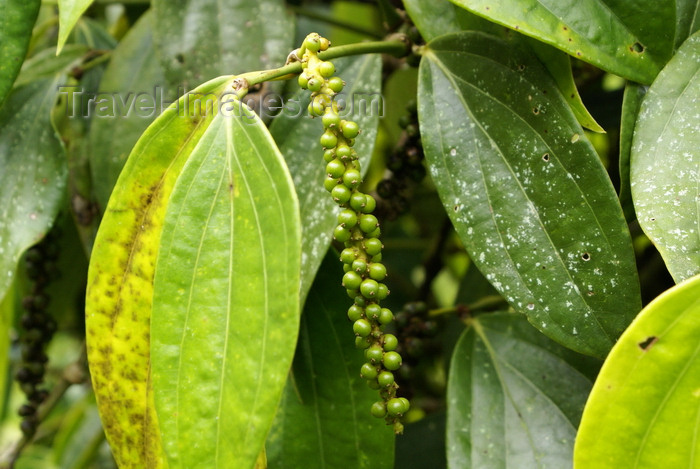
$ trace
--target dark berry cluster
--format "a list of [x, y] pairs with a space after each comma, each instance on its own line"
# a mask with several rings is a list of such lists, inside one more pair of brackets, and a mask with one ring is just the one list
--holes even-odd
[[48, 358], [44, 350], [56, 330], [56, 323], [48, 313], [49, 298], [45, 289], [56, 274], [55, 263], [58, 252], [56, 242], [56, 230], [52, 230], [42, 242], [28, 250], [25, 256], [26, 272], [32, 283], [31, 292], [21, 301], [24, 312], [20, 320], [22, 330], [20, 336], [20, 345], [22, 362], [16, 372], [15, 377], [28, 401], [19, 408], [18, 413], [22, 417], [21, 428], [23, 433], [27, 436], [31, 436], [35, 432], [38, 422], [37, 415], [37, 407], [48, 397], [48, 391], [39, 387], [44, 381], [45, 368]]
[[[428, 317], [428, 310], [426, 305], [423, 301], [408, 302], [396, 315], [397, 334], [399, 339], [398, 350], [405, 355], [406, 359], [401, 371], [401, 381], [408, 384], [412, 381], [414, 369], [425, 355], [431, 355], [437, 352], [436, 345], [432, 339], [438, 331], [437, 321]], [[408, 394], [412, 395], [412, 390], [409, 385]]]
[[393, 219], [407, 211], [409, 206], [408, 201], [415, 185], [423, 180], [427, 172], [423, 164], [424, 155], [420, 137], [417, 115], [417, 105], [414, 99], [407, 106], [407, 112], [399, 120], [399, 124], [404, 130], [398, 145], [387, 158], [387, 168], [391, 171], [391, 175], [378, 183], [376, 191], [381, 200], [379, 206], [380, 212], [389, 219]]
[[376, 201], [371, 195], [363, 193], [358, 189], [362, 181], [358, 156], [353, 146], [360, 130], [356, 122], [340, 118], [338, 107], [332, 96], [343, 90], [344, 82], [338, 77], [334, 77], [335, 68], [331, 62], [321, 60], [317, 54], [329, 47], [329, 41], [315, 33], [308, 35], [297, 54], [302, 62], [303, 71], [299, 77], [299, 86], [312, 91], [309, 113], [313, 116], [321, 117], [325, 129], [319, 141], [324, 149], [327, 176], [324, 185], [341, 209], [338, 215], [338, 224], [334, 231], [334, 238], [344, 245], [340, 258], [344, 265], [343, 285], [354, 302], [347, 314], [353, 325], [356, 346], [364, 351], [366, 363], [362, 365], [360, 373], [372, 389], [379, 390], [382, 399], [372, 405], [371, 414], [379, 418], [385, 418], [398, 434], [404, 429], [399, 419], [410, 409], [409, 400], [395, 395], [398, 388], [393, 372], [399, 369], [403, 358], [396, 351], [399, 342], [396, 337], [383, 331], [384, 327], [395, 319], [391, 310], [380, 306], [380, 301], [388, 297], [389, 291], [383, 281], [387, 274], [385, 266], [381, 263], [383, 246], [379, 238], [381, 232], [377, 218], [372, 214], [376, 206]]

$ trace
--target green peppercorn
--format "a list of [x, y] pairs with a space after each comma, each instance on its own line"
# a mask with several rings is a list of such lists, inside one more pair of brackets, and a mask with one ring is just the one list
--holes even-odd
[[328, 176], [336, 179], [340, 178], [344, 175], [345, 169], [345, 165], [340, 159], [336, 158], [330, 162], [326, 165], [326, 172]]
[[352, 189], [356, 188], [361, 182], [361, 175], [359, 171], [355, 169], [347, 169], [342, 176], [344, 185]]
[[352, 194], [350, 201], [350, 207], [359, 212], [363, 210], [362, 209], [366, 204], [366, 195], [358, 191], [357, 191]]
[[377, 294], [376, 295], [376, 299], [380, 301], [383, 300], [388, 297], [389, 293], [388, 287], [383, 283], [379, 283], [378, 286]]
[[341, 252], [340, 259], [341, 261], [346, 264], [350, 264], [355, 260], [357, 256], [357, 251], [353, 248], [346, 248]]
[[324, 187], [328, 192], [332, 192], [333, 188], [337, 186], [339, 182], [337, 181], [340, 181], [331, 177], [329, 177], [324, 180]]
[[374, 212], [374, 211], [376, 207], [376, 201], [372, 195], [366, 194], [366, 197], [365, 206], [362, 210], [363, 213], [367, 213], [368, 214]]
[[[367, 337], [371, 333], [372, 327], [370, 323], [365, 319], [358, 319], [353, 325], [353, 330], [355, 334], [361, 337]], [[399, 357], [399, 366], [400, 364], [400, 355]], [[398, 369], [398, 365], [397, 367], [393, 369]]]
[[355, 272], [351, 270], [344, 274], [342, 281], [343, 286], [348, 289], [355, 290], [359, 289], [362, 281], [362, 277]]
[[330, 42], [327, 38], [323, 37], [320, 37], [319, 43], [320, 49], [318, 50], [323, 51], [324, 51], [328, 49], [331, 43]]
[[367, 270], [367, 264], [364, 260], [360, 259], [356, 259], [351, 265], [351, 269], [361, 275], [365, 274]]
[[402, 363], [402, 359], [401, 355], [394, 351], [389, 351], [384, 354], [383, 361], [384, 367], [388, 370], [393, 371], [399, 369]]
[[323, 81], [322, 81], [315, 77], [311, 78], [307, 80], [307, 84], [306, 88], [310, 91], [315, 92], [321, 91], [320, 90], [323, 85]]
[[298, 79], [298, 83], [300, 87], [306, 89], [308, 86], [308, 77], [304, 74], [306, 73], [303, 73], [299, 75]]
[[371, 263], [369, 266], [369, 274], [370, 278], [378, 281], [382, 281], [387, 275], [386, 271], [386, 267], [381, 263]]
[[339, 225], [334, 229], [333, 238], [339, 242], [343, 243], [349, 240], [351, 235], [350, 231], [346, 228], [340, 225]]
[[361, 230], [366, 233], [370, 233], [375, 231], [378, 225], [378, 220], [374, 215], [368, 214], [364, 214], [359, 217], [358, 221]]
[[372, 256], [376, 255], [381, 253], [383, 246], [381, 242], [378, 238], [369, 238], [364, 240], [364, 247], [367, 253]]
[[380, 253], [371, 257], [371, 262], [376, 263], [381, 263], [382, 261], [382, 254]]
[[322, 116], [324, 112], [325, 108], [324, 104], [320, 100], [316, 99], [313, 99], [309, 105], [308, 107], [308, 111], [311, 116]]
[[378, 289], [378, 284], [375, 280], [371, 279], [366, 279], [362, 281], [360, 287], [360, 291], [365, 298], [372, 298], [375, 296]]
[[370, 363], [364, 363], [361, 368], [360, 373], [363, 378], [371, 380], [376, 379], [378, 372], [376, 367]]
[[331, 195], [336, 202], [340, 204], [345, 204], [351, 199], [352, 191], [345, 186], [341, 184], [337, 184], [331, 191]]
[[343, 89], [344, 87], [344, 83], [340, 77], [333, 77], [328, 80], [328, 85], [331, 90], [336, 93], [340, 93]]
[[338, 141], [336, 135], [330, 130], [326, 130], [320, 139], [320, 144], [325, 148], [332, 148], [336, 146]]
[[332, 62], [324, 61], [319, 64], [318, 69], [322, 77], [327, 78], [331, 77], [335, 72], [335, 67]]
[[339, 144], [336, 149], [336, 154], [338, 158], [345, 159], [349, 158], [352, 154], [352, 150], [351, 149], [348, 145], [344, 144]]
[[327, 163], [335, 159], [335, 151], [332, 149], [328, 149], [324, 151], [324, 161]]
[[378, 316], [378, 322], [383, 325], [384, 325], [388, 324], [392, 322], [394, 318], [393, 313], [387, 308], [382, 308], [379, 315]]
[[366, 316], [371, 319], [376, 320], [378, 319], [381, 313], [381, 309], [382, 309], [379, 305], [375, 303], [372, 303], [367, 305], [366, 310]]
[[373, 345], [367, 349], [366, 348], [365, 355], [366, 359], [373, 363], [378, 363], [382, 361], [383, 356], [384, 352], [381, 346], [377, 345]]
[[381, 230], [377, 225], [377, 227], [374, 231], [367, 233], [368, 237], [373, 238], [379, 238], [381, 235]]
[[342, 132], [343, 136], [347, 139], [352, 139], [356, 137], [359, 133], [359, 128], [358, 124], [352, 121], [343, 121], [341, 125]]
[[343, 209], [338, 215], [337, 219], [339, 224], [344, 225], [347, 229], [354, 227], [357, 223], [357, 216], [356, 212], [350, 209]]
[[410, 403], [407, 398], [402, 397], [397, 398], [401, 401], [404, 407], [403, 414], [404, 412], [404, 414], [410, 410]]
[[380, 372], [377, 378], [378, 383], [383, 387], [388, 387], [395, 383], [395, 379], [393, 373], [385, 370], [385, 371]]
[[308, 35], [304, 41], [303, 46], [310, 51], [315, 53], [319, 51], [321, 47], [321, 41], [320, 36], [316, 35]]
[[347, 314], [348, 318], [353, 322], [357, 321], [363, 317], [363, 312], [362, 308], [356, 305], [353, 305], [349, 307]]
[[354, 303], [357, 305], [364, 308], [365, 307], [366, 307], [368, 303], [366, 299], [360, 295], [359, 294], [356, 298], [355, 296]]
[[388, 352], [393, 351], [397, 348], [398, 344], [398, 339], [392, 334], [388, 334], [388, 333], [383, 335], [383, 349]]
[[405, 404], [398, 398], [392, 398], [386, 403], [387, 413], [391, 416], [400, 416], [404, 414]]
[[355, 347], [359, 349], [365, 349], [369, 347], [371, 343], [371, 341], [369, 337], [356, 337], [355, 340]]
[[340, 118], [337, 113], [331, 110], [327, 110], [323, 116], [322, 121], [325, 128], [329, 128], [333, 127], [338, 126], [340, 122]]
[[372, 404], [370, 411], [373, 416], [377, 418], [381, 418], [385, 417], [387, 413], [386, 404], [382, 401], [378, 401]]

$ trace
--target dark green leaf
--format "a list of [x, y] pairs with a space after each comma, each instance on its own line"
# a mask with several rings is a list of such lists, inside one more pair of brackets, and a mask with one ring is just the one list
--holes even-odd
[[80, 17], [74, 28], [75, 42], [78, 44], [84, 44], [92, 49], [107, 50], [115, 49], [117, 41], [112, 37], [102, 24], [90, 18], [84, 17]]
[[[161, 105], [170, 103], [176, 96], [174, 91], [166, 86], [164, 74], [156, 56], [152, 36], [153, 23], [152, 13], [147, 12], [132, 28], [115, 50], [100, 85], [100, 89], [105, 93], [107, 103], [98, 114], [95, 108], [90, 135], [90, 162], [97, 200], [101, 207], [106, 207], [110, 194], [129, 153], [139, 137], [162, 110]], [[155, 103], [154, 109], [149, 107]]]
[[[80, 44], [68, 44], [57, 57], [55, 48], [44, 49], [25, 62], [15, 84], [16, 88], [43, 78], [53, 77], [57, 74], [62, 73], [68, 73], [73, 68], [79, 66], [82, 62], [85, 55], [90, 50], [87, 46]], [[65, 85], [65, 81], [60, 84]]]
[[700, 443], [698, 436], [700, 429], [700, 389], [698, 381], [700, 370], [700, 276], [696, 276], [664, 293], [647, 306], [625, 332], [610, 353], [596, 381], [584, 411], [576, 444], [574, 460], [577, 468], [584, 469], [697, 468]]
[[6, 99], [19, 72], [28, 50], [34, 24], [36, 20], [41, 4], [41, 0], [0, 0], [0, 108]]
[[60, 53], [74, 27], [82, 15], [93, 2], [95, 0], [58, 0], [59, 14], [59, 31], [58, 38], [57, 53]]
[[690, 36], [700, 29], [700, 0], [676, 0], [676, 27], [674, 45], [676, 49]]
[[630, 175], [632, 195], [639, 223], [660, 252], [673, 278], [678, 282], [700, 273], [700, 199], [697, 194], [700, 181], [700, 135], [698, 131], [698, 113], [700, 109], [700, 63], [697, 59], [700, 53], [700, 32], [689, 38], [652, 84], [642, 102], [634, 133], [630, 165]]
[[370, 407], [378, 398], [377, 392], [368, 388], [365, 380], [360, 377], [359, 370], [364, 361], [362, 351], [355, 348], [352, 327], [344, 312], [351, 303], [338, 283], [343, 271], [335, 256], [327, 255], [321, 269], [323, 274], [318, 276], [308, 296], [301, 322], [299, 342], [295, 357], [292, 376], [287, 384], [274, 426], [267, 443], [267, 454], [270, 467], [285, 469], [311, 468], [316, 469], [357, 468], [376, 469], [393, 467], [393, 455], [394, 437], [392, 429], [370, 414]]
[[263, 446], [281, 396], [294, 353], [299, 325], [299, 298], [301, 235], [298, 203], [291, 178], [280, 153], [262, 121], [238, 101], [222, 102], [222, 108], [191, 152], [168, 202], [155, 276], [151, 325], [151, 365], [155, 402], [165, 451], [170, 468], [245, 468], [253, 466]]
[[2, 180], [0, 184], [0, 288], [0, 300], [4, 297], [14, 277], [17, 263], [22, 253], [42, 238], [51, 226], [63, 199], [67, 172], [64, 150], [50, 122], [51, 111], [57, 98], [59, 85], [65, 81], [65, 76], [58, 75], [53, 78], [43, 79], [14, 90], [8, 98], [6, 104], [0, 111], [0, 176]]
[[634, 315], [641, 309], [639, 288], [630, 237], [616, 195], [601, 162], [545, 69], [531, 53], [514, 43], [479, 33], [448, 35], [431, 42], [419, 69], [419, 117], [427, 161], [440, 197], [472, 259], [486, 277], [517, 311], [527, 314], [530, 321], [546, 335], [579, 352], [603, 357]]
[[[286, 103], [287, 107], [273, 121], [270, 130], [286, 160], [293, 177], [300, 204], [302, 223], [302, 271], [301, 296], [303, 300], [314, 279], [317, 270], [331, 242], [333, 229], [337, 223], [337, 206], [323, 186], [325, 175], [325, 164], [322, 157], [323, 153], [319, 140], [323, 127], [318, 119], [310, 119], [306, 111], [309, 98], [309, 91], [301, 90], [293, 95]], [[355, 147], [359, 155], [362, 172], [366, 172], [374, 146], [380, 114], [382, 110], [381, 92], [381, 61], [379, 55], [368, 55], [363, 57], [335, 60], [338, 75], [347, 83], [343, 91], [348, 106], [345, 112], [358, 123], [362, 131], [356, 142]]]
[[416, 422], [410, 423], [405, 426], [404, 434], [396, 440], [396, 460], [395, 467], [399, 469], [403, 468], [418, 469], [442, 469], [446, 468], [445, 441], [446, 413], [440, 413], [430, 415]]
[[620, 184], [619, 199], [628, 223], [635, 219], [634, 207], [633, 206], [630, 185], [630, 156], [634, 129], [642, 100], [647, 91], [647, 87], [636, 83], [628, 82], [625, 87], [621, 113], [619, 162]]
[[154, 0], [154, 36], [158, 52], [169, 83], [174, 86], [183, 86], [186, 90], [204, 81], [223, 74], [239, 74], [252, 71], [277, 67], [283, 65], [289, 52], [293, 49], [293, 19], [285, 13], [283, 0], [261, 0], [254, 2], [222, 2], [214, 0]]
[[541, 0], [503, 0], [495, 2], [490, 0], [450, 0], [454, 3], [474, 13], [556, 47], [579, 59], [593, 64], [607, 71], [641, 83], [649, 84], [673, 53], [673, 35], [668, 34], [668, 30], [674, 28], [676, 12], [674, 2], [651, 0], [640, 0], [636, 2], [613, 2], [601, 0], [583, 0], [575, 2], [556, 2]]
[[453, 354], [448, 383], [447, 454], [449, 468], [471, 469], [543, 467], [560, 469], [571, 467], [571, 463], [576, 430], [592, 382], [578, 370], [579, 366], [589, 367], [594, 365], [591, 360], [569, 351], [548, 339], [527, 323], [524, 317], [516, 314], [481, 315], [471, 321], [471, 326], [462, 336]]

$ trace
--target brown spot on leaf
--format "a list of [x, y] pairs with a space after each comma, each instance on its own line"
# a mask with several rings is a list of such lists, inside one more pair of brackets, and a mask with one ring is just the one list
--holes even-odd
[[646, 339], [638, 344], [638, 345], [643, 351], [647, 351], [658, 341], [658, 337], [654, 336], [651, 336]]

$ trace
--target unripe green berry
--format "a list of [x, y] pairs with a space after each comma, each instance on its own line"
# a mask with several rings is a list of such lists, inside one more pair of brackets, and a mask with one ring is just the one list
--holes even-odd
[[347, 139], [352, 139], [356, 137], [359, 133], [359, 128], [358, 124], [352, 121], [343, 121], [341, 125], [343, 136]]
[[398, 339], [392, 334], [384, 334], [383, 339], [383, 349], [388, 352], [393, 351], [397, 348], [398, 344]]
[[365, 357], [372, 363], [378, 363], [382, 360], [384, 352], [381, 346], [377, 345], [373, 345], [365, 351]]
[[324, 151], [324, 161], [327, 163], [335, 159], [335, 151], [332, 149], [328, 149]]
[[332, 76], [335, 72], [335, 67], [333, 63], [332, 62], [324, 61], [319, 64], [318, 70], [322, 77], [327, 78]]
[[337, 113], [331, 110], [327, 110], [323, 116], [322, 121], [325, 128], [328, 128], [338, 126], [340, 122], [340, 118]]
[[346, 228], [342, 226], [338, 225], [334, 230], [333, 236], [336, 241], [343, 243], [349, 240], [351, 236], [351, 232]]
[[360, 212], [366, 203], [366, 197], [364, 193], [358, 192], [354, 192], [350, 200], [350, 207], [359, 212]]
[[373, 196], [372, 196], [368, 194], [366, 196], [365, 206], [362, 210], [363, 213], [367, 213], [368, 214], [374, 212], [374, 211], [376, 207], [376, 201]]
[[340, 77], [333, 77], [328, 80], [328, 86], [333, 92], [338, 93], [342, 91], [344, 87], [344, 83]]
[[377, 292], [376, 297], [376, 299], [380, 301], [383, 300], [388, 297], [389, 293], [388, 287], [384, 284], [383, 283], [379, 283]]
[[324, 180], [324, 187], [328, 192], [332, 192], [333, 188], [334, 188], [338, 185], [339, 181], [340, 180], [329, 177]]
[[[365, 319], [358, 319], [353, 325], [353, 330], [355, 334], [361, 337], [366, 337], [370, 335], [372, 328], [371, 324]], [[399, 356], [399, 366], [400, 364], [400, 354]], [[398, 369], [398, 365], [397, 367], [393, 369]], [[387, 369], [391, 369], [388, 366]]]
[[345, 165], [340, 159], [336, 158], [327, 164], [326, 168], [326, 172], [330, 177], [335, 178], [340, 178], [344, 175], [345, 169]]
[[383, 401], [376, 401], [371, 407], [370, 411], [373, 416], [377, 418], [383, 418], [385, 417], [387, 412], [386, 405]]
[[369, 266], [369, 274], [370, 278], [378, 281], [382, 281], [386, 276], [386, 267], [381, 263], [371, 263]]
[[336, 149], [336, 154], [338, 158], [345, 159], [349, 158], [352, 154], [352, 150], [351, 149], [348, 145], [344, 144], [339, 144]]
[[375, 303], [372, 303], [367, 305], [366, 310], [366, 316], [370, 319], [377, 320], [379, 317], [381, 313], [381, 309], [382, 309], [379, 305]]
[[382, 254], [380, 253], [371, 257], [371, 262], [376, 263], [381, 263], [382, 261]]
[[347, 264], [344, 264], [343, 267], [343, 271], [346, 272], [350, 271], [351, 270], [351, 266]]
[[321, 45], [321, 41], [319, 35], [310, 35], [306, 37], [306, 38], [303, 44], [305, 48], [311, 52], [319, 52]]
[[338, 184], [331, 190], [331, 194], [333, 198], [337, 203], [342, 204], [347, 203], [350, 199], [352, 194], [351, 190], [342, 184]]
[[347, 169], [342, 176], [344, 185], [352, 189], [356, 188], [361, 182], [361, 175], [359, 171], [355, 169]]
[[389, 371], [381, 371], [377, 377], [377, 380], [380, 385], [380, 386], [385, 387], [391, 386], [395, 381], [395, 379], [393, 373]]
[[405, 405], [399, 398], [392, 398], [386, 403], [387, 413], [391, 416], [399, 416], [403, 415], [404, 411]]
[[325, 148], [332, 148], [336, 146], [338, 141], [336, 135], [330, 130], [326, 130], [320, 139], [320, 144]]
[[357, 290], [361, 284], [362, 280], [362, 277], [352, 270], [345, 273], [342, 280], [342, 284], [346, 289]]
[[377, 225], [377, 227], [374, 231], [367, 233], [367, 236], [370, 238], [379, 238], [381, 235], [381, 230]]
[[324, 51], [328, 49], [330, 45], [330, 41], [326, 38], [324, 37], [320, 37], [319, 41], [320, 51]]
[[344, 225], [347, 229], [354, 227], [357, 223], [357, 216], [356, 212], [350, 209], [343, 209], [338, 215], [337, 219], [339, 224]]
[[362, 365], [360, 372], [361, 376], [366, 379], [371, 380], [376, 379], [378, 372], [375, 366], [370, 363], [366, 363]]
[[306, 88], [310, 91], [314, 92], [318, 92], [322, 88], [323, 82], [317, 78], [315, 77], [311, 77], [313, 78], [308, 79]]
[[392, 322], [394, 318], [393, 313], [387, 308], [382, 308], [378, 318], [378, 322], [382, 325], [386, 325]]
[[373, 298], [376, 294], [378, 288], [378, 284], [375, 280], [371, 279], [366, 279], [362, 281], [360, 286], [360, 290], [362, 294], [365, 298]]
[[357, 321], [363, 317], [363, 309], [356, 305], [353, 305], [349, 307], [347, 314], [348, 318], [353, 322]]
[[370, 389], [377, 390], [381, 389], [381, 387], [376, 380], [377, 379], [371, 379], [373, 380], [368, 380], [367, 383]]
[[324, 104], [320, 100], [316, 99], [313, 99], [311, 103], [310, 103], [308, 107], [308, 111], [311, 116], [322, 116], [324, 112], [325, 108]]
[[410, 410], [410, 403], [407, 398], [402, 397], [397, 398], [403, 403], [404, 408], [403, 412], [404, 414]]
[[306, 89], [308, 85], [308, 77], [304, 74], [306, 73], [303, 73], [299, 75], [298, 79], [298, 83], [300, 87]]
[[343, 263], [350, 265], [357, 257], [357, 251], [353, 248], [346, 248], [341, 252], [340, 259]]
[[383, 361], [384, 367], [388, 370], [393, 371], [399, 369], [402, 363], [402, 359], [401, 355], [394, 351], [389, 351], [384, 354]]
[[378, 238], [369, 238], [364, 241], [364, 247], [368, 255], [374, 256], [381, 253], [383, 246], [381, 242]]
[[367, 269], [367, 265], [365, 261], [361, 259], [358, 259], [354, 260], [351, 266], [351, 270], [361, 275], [364, 275]]
[[355, 304], [363, 308], [367, 306], [367, 304], [368, 304], [366, 299], [360, 295], [358, 295], [354, 300]]
[[365, 349], [369, 347], [371, 343], [371, 341], [369, 337], [356, 337], [355, 340], [355, 347], [359, 349]]
[[370, 233], [374, 232], [377, 228], [378, 224], [378, 220], [374, 215], [368, 214], [364, 214], [359, 217], [359, 225], [361, 230], [366, 233]]

